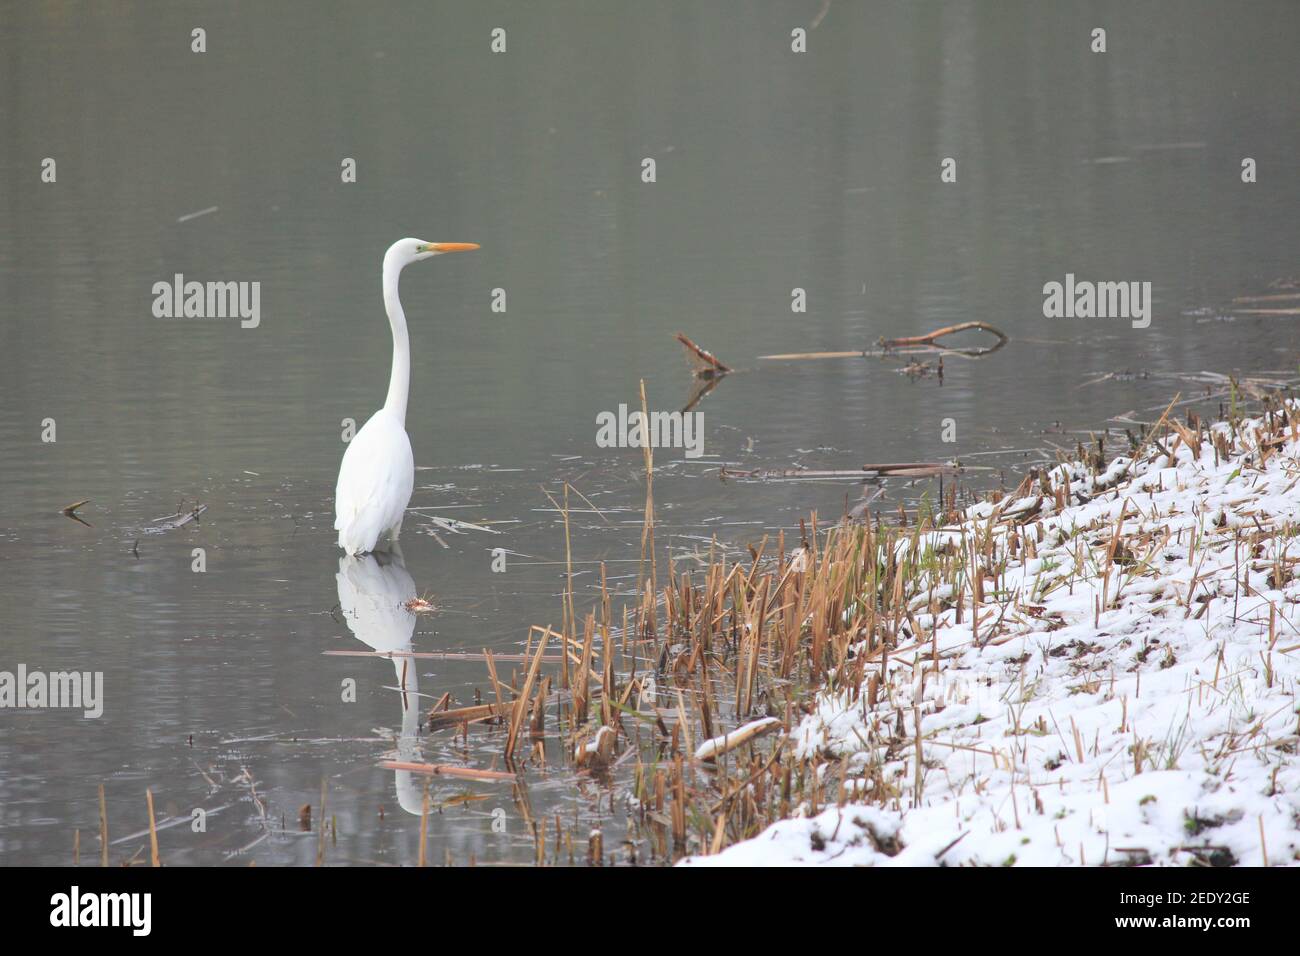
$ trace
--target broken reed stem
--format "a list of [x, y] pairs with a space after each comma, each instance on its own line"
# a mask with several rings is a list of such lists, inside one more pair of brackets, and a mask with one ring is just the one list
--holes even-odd
[[704, 762], [713, 762], [718, 758], [763, 735], [780, 727], [782, 723], [779, 718], [766, 717], [748, 723], [724, 735], [705, 741], [695, 750], [695, 759]]
[[[427, 723], [430, 730], [454, 724], [465, 724], [503, 717], [514, 704], [499, 702], [431, 711], [427, 716]], [[501, 686], [498, 682], [497, 688], [499, 696]]]
[[730, 373], [732, 369], [719, 360], [713, 353], [700, 347], [683, 333], [679, 332], [675, 336], [676, 340], [686, 349], [696, 376], [704, 377]]
[[491, 652], [485, 648], [483, 653], [486, 661], [492, 685], [496, 698], [496, 714], [504, 713], [505, 707], [505, 703], [503, 698], [501, 684], [499, 680], [495, 664], [495, 660]]
[[542, 633], [536, 652], [531, 663], [523, 686], [514, 703], [505, 751], [505, 759], [509, 762], [513, 757], [523, 720], [528, 708], [532, 687], [537, 677], [544, 651], [550, 636], [554, 632], [549, 628], [539, 629]]
[[159, 852], [152, 794], [150, 788], [146, 788], [146, 798], [148, 811], [149, 825], [151, 860], [151, 866], [156, 868], [161, 866]]

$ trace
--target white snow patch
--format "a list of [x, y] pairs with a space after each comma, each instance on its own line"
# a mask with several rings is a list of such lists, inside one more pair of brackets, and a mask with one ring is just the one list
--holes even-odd
[[[1226, 863], [1296, 865], [1300, 860], [1300, 714], [1296, 700], [1300, 670], [1300, 539], [1300, 444], [1294, 431], [1249, 421], [1213, 427], [1230, 442], [1226, 458], [1208, 441], [1195, 450], [1173, 436], [1153, 455], [1116, 459], [1097, 477], [1078, 464], [1056, 466], [1047, 476], [1049, 486], [969, 508], [964, 524], [922, 536], [918, 548], [957, 547], [993, 534], [994, 548], [975, 630], [968, 582], [960, 625], [951, 588], [912, 601], [919, 639], [894, 650], [874, 709], [864, 693], [823, 693], [791, 735], [797, 755], [850, 761], [854, 802], [812, 812], [810, 807], [715, 856], [687, 858], [683, 865], [1057, 865]], [[924, 764], [919, 802], [916, 793], [914, 709], [919, 707]], [[1110, 555], [1116, 528], [1124, 545]], [[1036, 556], [1026, 554], [1028, 537], [1036, 538]]]

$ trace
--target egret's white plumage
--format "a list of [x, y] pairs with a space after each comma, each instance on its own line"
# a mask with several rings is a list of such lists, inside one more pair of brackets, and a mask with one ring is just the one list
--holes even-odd
[[478, 249], [473, 243], [431, 243], [416, 239], [402, 239], [390, 246], [383, 260], [383, 297], [393, 337], [393, 359], [387, 400], [352, 439], [345, 452], [336, 484], [334, 528], [338, 531], [338, 545], [351, 555], [368, 553], [397, 540], [414, 481], [413, 454], [405, 426], [410, 376], [410, 349], [406, 321], [398, 293], [400, 272], [410, 263], [444, 253]]
[[338, 545], [351, 555], [373, 552], [382, 539], [391, 543], [399, 535], [404, 512], [413, 491], [414, 471], [413, 452], [403, 423], [388, 408], [382, 408], [369, 419], [349, 444], [343, 459], [336, 488], [336, 513], [335, 528], [339, 531]]

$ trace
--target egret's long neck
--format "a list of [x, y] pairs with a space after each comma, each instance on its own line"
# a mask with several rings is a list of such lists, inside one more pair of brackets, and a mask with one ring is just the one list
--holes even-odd
[[410, 378], [410, 357], [409, 340], [406, 321], [398, 291], [401, 267], [385, 261], [383, 275], [383, 297], [392, 332], [393, 342], [393, 355], [389, 389], [384, 407], [404, 424], [408, 401]]

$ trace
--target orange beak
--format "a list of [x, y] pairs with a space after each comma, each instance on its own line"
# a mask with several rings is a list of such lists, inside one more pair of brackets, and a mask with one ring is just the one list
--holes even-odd
[[448, 242], [435, 243], [429, 243], [423, 251], [446, 253], [470, 251], [478, 250], [481, 247], [476, 243]]

